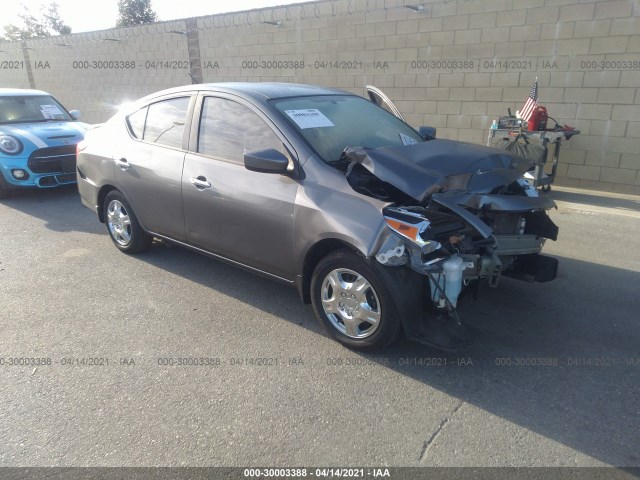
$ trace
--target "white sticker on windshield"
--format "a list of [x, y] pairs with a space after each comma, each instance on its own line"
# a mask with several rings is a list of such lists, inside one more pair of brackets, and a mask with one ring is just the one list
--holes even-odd
[[413, 145], [418, 143], [416, 140], [408, 136], [401, 133], [399, 133], [400, 138], [404, 146]]
[[40, 109], [44, 118], [48, 119], [65, 118], [63, 113], [58, 106], [54, 105], [40, 105]]
[[286, 110], [285, 112], [301, 129], [328, 127], [333, 127], [334, 125], [324, 114], [317, 109], [306, 109], [302, 110]]

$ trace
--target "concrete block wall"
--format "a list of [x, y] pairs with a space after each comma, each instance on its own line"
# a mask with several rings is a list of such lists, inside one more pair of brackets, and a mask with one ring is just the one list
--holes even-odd
[[[198, 81], [279, 81], [308, 83], [339, 87], [363, 95], [366, 83], [381, 87], [396, 103], [410, 124], [437, 126], [439, 137], [485, 144], [491, 120], [521, 107], [537, 76], [539, 83], [539, 101], [560, 124], [569, 124], [583, 133], [563, 145], [557, 183], [574, 186], [640, 194], [640, 0], [423, 0], [414, 3], [403, 0], [332, 0], [154, 24], [147, 26], [0, 44], [0, 61], [29, 60], [31, 68], [0, 69], [0, 86], [32, 87], [50, 91], [70, 108], [80, 108], [88, 122], [103, 122], [121, 104], [157, 90]], [[422, 5], [422, 12], [408, 7]]]

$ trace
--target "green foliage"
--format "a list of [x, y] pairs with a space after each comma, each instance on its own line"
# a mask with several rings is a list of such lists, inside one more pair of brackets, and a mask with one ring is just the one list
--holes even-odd
[[158, 20], [157, 15], [153, 10], [151, 6], [151, 0], [118, 0], [118, 6], [119, 14], [116, 25], [118, 27], [124, 27], [152, 23]]
[[71, 28], [63, 22], [58, 11], [59, 5], [54, 1], [47, 5], [43, 4], [40, 6], [39, 13], [33, 14], [28, 7], [23, 4], [24, 13], [19, 15], [25, 25], [21, 27], [11, 24], [3, 26], [5, 34], [0, 39], [14, 41], [37, 37], [47, 37], [57, 35], [63, 35], [71, 33]]

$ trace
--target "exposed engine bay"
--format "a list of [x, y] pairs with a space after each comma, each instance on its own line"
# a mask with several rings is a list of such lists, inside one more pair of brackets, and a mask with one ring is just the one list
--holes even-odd
[[487, 281], [491, 287], [496, 287], [502, 275], [533, 282], [548, 282], [557, 276], [558, 260], [540, 254], [546, 239], [557, 240], [558, 229], [546, 212], [556, 206], [552, 200], [539, 196], [536, 190], [521, 177], [529, 166], [506, 151], [446, 140], [432, 140], [424, 143], [397, 148], [366, 149], [348, 147], [336, 167], [343, 170], [351, 187], [357, 192], [390, 203], [383, 211], [388, 232], [375, 256], [379, 264], [390, 267], [407, 267], [429, 278], [429, 298], [433, 308], [459, 321], [456, 311], [458, 299], [463, 293], [477, 289], [480, 281]]

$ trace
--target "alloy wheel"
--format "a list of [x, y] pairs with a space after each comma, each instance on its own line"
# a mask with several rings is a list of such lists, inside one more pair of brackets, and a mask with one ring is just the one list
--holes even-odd
[[131, 220], [127, 211], [123, 204], [117, 200], [113, 200], [108, 204], [107, 215], [108, 228], [115, 241], [122, 246], [127, 246], [131, 241]]

